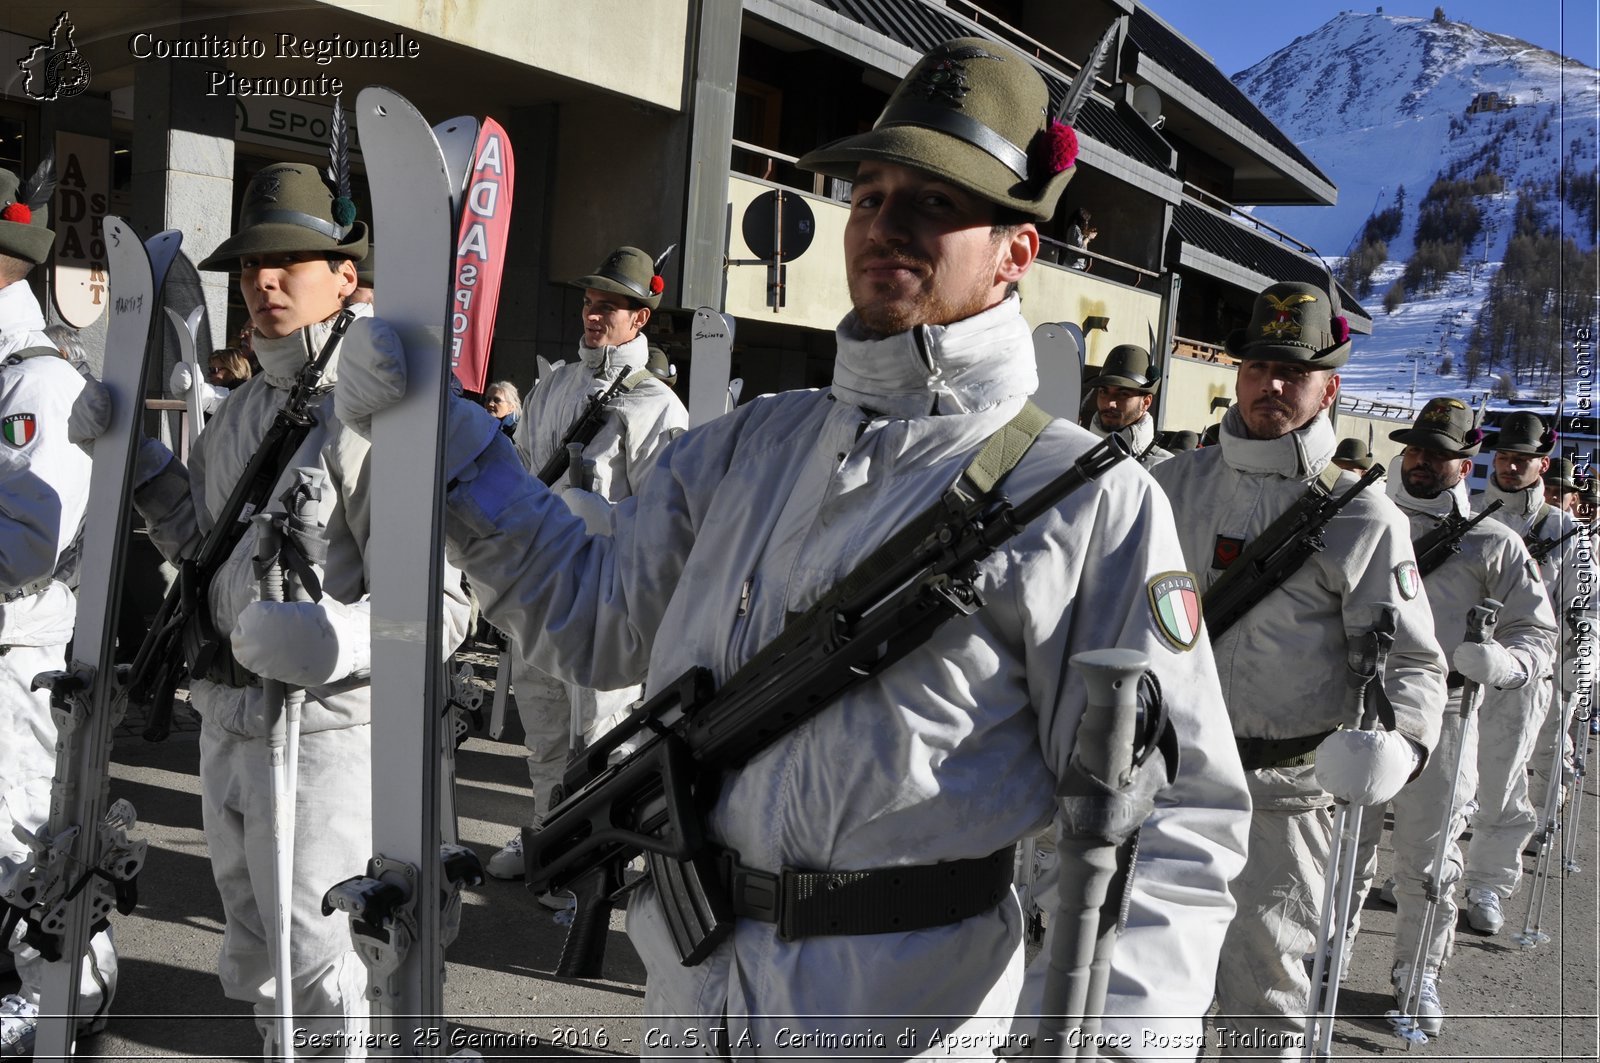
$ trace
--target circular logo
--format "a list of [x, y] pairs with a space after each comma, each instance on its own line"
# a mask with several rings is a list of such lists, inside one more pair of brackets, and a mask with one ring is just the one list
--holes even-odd
[[80, 52], [75, 49], [54, 55], [46, 65], [45, 76], [46, 94], [49, 99], [71, 98], [87, 90], [92, 72], [90, 65]]

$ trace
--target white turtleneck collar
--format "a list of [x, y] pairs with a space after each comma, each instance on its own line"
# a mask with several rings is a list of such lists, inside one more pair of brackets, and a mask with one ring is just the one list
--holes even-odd
[[1508, 491], [1498, 487], [1491, 470], [1483, 495], [1483, 504], [1487, 505], [1497, 500], [1504, 502], [1504, 513], [1508, 516], [1518, 517], [1525, 522], [1530, 521], [1538, 512], [1544, 502], [1543, 485], [1542, 480], [1537, 480], [1529, 487], [1515, 491]]
[[648, 359], [648, 343], [644, 334], [640, 333], [622, 345], [604, 345], [593, 348], [585, 346], [580, 339], [578, 347], [580, 361], [598, 376], [610, 376], [614, 370], [618, 372], [646, 367]]
[[1334, 431], [1325, 412], [1321, 411], [1307, 424], [1277, 439], [1265, 440], [1250, 438], [1238, 406], [1234, 405], [1227, 410], [1221, 423], [1219, 439], [1225, 462], [1237, 471], [1249, 474], [1274, 474], [1291, 479], [1304, 479], [1318, 475], [1329, 463], [1337, 445]]
[[1403, 484], [1403, 473], [1396, 469], [1395, 474], [1387, 480], [1386, 491], [1390, 498], [1404, 510], [1426, 514], [1442, 519], [1452, 515], [1469, 515], [1471, 511], [1467, 481], [1463, 479], [1433, 498], [1422, 498], [1412, 495]]
[[[1133, 423], [1117, 431], [1128, 443], [1135, 457], [1142, 455], [1150, 448], [1154, 441], [1154, 420], [1146, 413]], [[1100, 438], [1104, 438], [1111, 433], [1102, 423], [1098, 413], [1090, 420], [1089, 430]]]
[[[324, 320], [301, 328], [283, 337], [269, 338], [258, 335], [253, 337], [252, 347], [268, 384], [278, 389], [287, 389], [293, 386], [296, 377], [303, 365], [319, 354], [330, 333], [337, 317], [337, 313]], [[339, 352], [334, 350], [322, 375], [322, 385], [332, 385], [337, 378]], [[371, 316], [373, 309], [371, 304], [359, 303], [348, 307], [357, 318]]]
[[853, 310], [836, 329], [837, 353], [831, 392], [839, 399], [890, 416], [904, 418], [966, 412], [991, 407], [1008, 399], [1030, 396], [1039, 387], [1031, 332], [1020, 310], [1020, 300], [1014, 294], [994, 307], [948, 325], [921, 325], [892, 336], [874, 339], [864, 336]]

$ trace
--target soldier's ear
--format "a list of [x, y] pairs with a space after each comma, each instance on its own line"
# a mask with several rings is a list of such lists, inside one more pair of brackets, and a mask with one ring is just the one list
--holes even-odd
[[1001, 249], [996, 268], [995, 284], [1015, 284], [1027, 273], [1039, 253], [1040, 241], [1037, 228], [1031, 221], [1008, 228], [1000, 237]]

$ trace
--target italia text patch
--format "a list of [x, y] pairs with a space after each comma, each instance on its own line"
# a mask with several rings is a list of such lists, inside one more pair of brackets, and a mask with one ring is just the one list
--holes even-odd
[[1219, 535], [1216, 537], [1211, 568], [1224, 570], [1230, 567], [1238, 558], [1242, 552], [1244, 545], [1244, 539]]
[[1195, 577], [1187, 572], [1166, 572], [1153, 577], [1147, 585], [1147, 593], [1155, 626], [1165, 639], [1178, 649], [1186, 651], [1192, 649], [1199, 634], [1201, 618], [1201, 606]]
[[1396, 565], [1394, 569], [1394, 575], [1398, 590], [1404, 600], [1413, 600], [1420, 591], [1422, 584], [1420, 572], [1415, 562], [1411, 560], [1406, 560]]
[[22, 447], [31, 442], [36, 432], [36, 417], [30, 413], [7, 415], [0, 427], [0, 432], [4, 437], [6, 442], [15, 447]]

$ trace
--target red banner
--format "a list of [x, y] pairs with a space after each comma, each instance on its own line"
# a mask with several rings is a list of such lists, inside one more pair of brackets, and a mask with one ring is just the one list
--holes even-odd
[[511, 142], [501, 126], [492, 119], [484, 119], [474, 155], [474, 164], [464, 199], [456, 260], [455, 286], [451, 319], [451, 366], [464, 389], [482, 393], [486, 382], [512, 206], [514, 163]]

